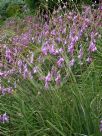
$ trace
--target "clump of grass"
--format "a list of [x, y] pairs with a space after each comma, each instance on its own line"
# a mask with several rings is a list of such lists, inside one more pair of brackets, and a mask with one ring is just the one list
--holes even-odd
[[102, 74], [101, 76], [102, 71], [101, 60], [102, 56], [101, 49], [101, 18], [102, 14], [99, 9], [97, 10], [93, 10], [89, 7], [85, 7], [82, 14], [75, 12], [66, 13], [68, 11], [61, 13], [61, 6], [56, 12], [55, 10], [49, 21], [50, 22], [36, 23], [36, 17], [29, 16], [24, 19], [20, 20], [11, 20], [6, 23], [5, 27], [7, 31], [2, 31], [6, 34], [1, 33], [1, 49], [2, 53], [1, 58], [2, 62], [1, 63], [2, 71], [0, 71], [0, 76], [2, 77], [0, 89], [2, 95], [0, 95], [0, 111], [2, 116], [5, 111], [9, 117], [9, 122], [3, 125], [1, 120], [1, 135], [22, 135], [26, 135], [31, 136], [35, 135], [42, 136], [84, 136], [100, 136], [101, 134], [99, 130], [99, 123], [101, 119], [102, 114], [101, 103], [102, 95], [101, 90], [102, 86], [101, 84]]

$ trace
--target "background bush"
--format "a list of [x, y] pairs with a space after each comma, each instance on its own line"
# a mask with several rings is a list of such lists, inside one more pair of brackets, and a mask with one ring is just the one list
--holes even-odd
[[63, 3], [68, 2], [69, 6], [70, 5], [74, 3], [75, 4], [79, 4], [83, 3], [88, 4], [92, 4], [92, 0], [72, 0], [74, 1], [70, 0], [25, 0], [26, 4], [28, 5], [31, 10], [36, 10], [39, 6], [43, 8], [46, 6], [48, 6], [48, 9], [51, 10], [55, 7], [57, 6], [58, 8], [58, 5]]
[[22, 5], [23, 3], [24, 5], [24, 1], [22, 0], [1, 0], [0, 3], [0, 15], [1, 15], [3, 19], [7, 19], [6, 18], [11, 16], [15, 14], [17, 14], [18, 10], [19, 12]]

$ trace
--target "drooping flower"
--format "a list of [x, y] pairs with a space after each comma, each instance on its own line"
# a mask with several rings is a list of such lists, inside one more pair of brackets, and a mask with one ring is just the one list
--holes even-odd
[[64, 46], [65, 45], [67, 44], [67, 40], [65, 38], [63, 41]]
[[45, 82], [45, 88], [48, 89], [49, 87], [49, 82]]
[[51, 74], [55, 79], [57, 76], [57, 69], [54, 65], [51, 70]]
[[23, 33], [19, 38], [19, 44], [24, 46], [28, 46], [32, 39], [31, 38], [31, 33], [29, 32], [25, 32], [27, 33]]
[[42, 47], [42, 49], [41, 49], [43, 54], [46, 55], [48, 54], [49, 46], [49, 44], [47, 40]]
[[8, 123], [9, 121], [9, 117], [6, 113], [6, 111], [4, 114], [0, 115], [0, 122], [3, 123]]
[[101, 119], [99, 127], [101, 133], [102, 131], [102, 121]]
[[90, 37], [91, 35], [91, 39], [88, 50], [90, 52], [95, 52], [97, 50], [96, 45], [96, 41], [95, 37], [97, 36], [97, 33], [93, 32], [91, 32]]
[[6, 46], [5, 56], [8, 62], [11, 63], [12, 62], [12, 58], [11, 54], [12, 54], [10, 49], [7, 47]]
[[56, 43], [60, 44], [62, 41], [61, 37], [57, 37], [55, 41], [56, 41]]
[[18, 69], [19, 73], [22, 73], [22, 68], [23, 64], [22, 60], [18, 60]]
[[6, 88], [1, 86], [0, 89], [1, 94], [4, 96], [6, 93], [11, 94], [13, 91], [12, 87], [10, 87]]
[[92, 61], [92, 57], [90, 56], [85, 60], [89, 63], [93, 62]]
[[63, 35], [66, 34], [66, 28], [67, 27], [63, 28], [61, 32], [62, 32]]
[[47, 56], [48, 50], [47, 46], [43, 46], [45, 47], [42, 47], [42, 52], [45, 56], [46, 54]]
[[59, 24], [62, 24], [63, 20], [63, 18], [64, 17], [60, 16], [56, 19], [58, 19]]
[[80, 48], [78, 56], [78, 60], [79, 58], [81, 60], [83, 56], [83, 50], [81, 45]]
[[51, 81], [52, 76], [50, 72], [49, 72], [47, 76], [45, 78], [45, 87], [47, 90], [49, 86], [49, 82]]
[[53, 55], [56, 55], [56, 51], [54, 45], [50, 45], [52, 46], [49, 46], [49, 53]]
[[38, 66], [35, 66], [32, 71], [33, 74], [37, 73], [39, 70]]
[[26, 79], [28, 75], [28, 73], [29, 73], [27, 64], [24, 64], [23, 69], [23, 78]]
[[64, 63], [64, 58], [60, 57], [58, 61], [57, 60], [57, 65], [58, 67], [62, 67], [63, 61]]
[[45, 78], [46, 83], [47, 82], [51, 81], [51, 77], [52, 77], [51, 73], [49, 72], [47, 76]]
[[34, 60], [34, 53], [32, 51], [30, 58], [30, 63], [32, 64]]
[[72, 67], [74, 65], [75, 61], [75, 59], [73, 57], [69, 62], [69, 66]]
[[58, 72], [57, 75], [55, 79], [56, 85], [58, 85], [58, 87], [61, 83], [61, 76]]
[[56, 30], [55, 29], [51, 31], [51, 35], [54, 36], [56, 35]]
[[89, 52], [95, 52], [97, 50], [95, 42], [91, 41], [88, 49]]
[[58, 51], [59, 53], [63, 53], [64, 49], [63, 51], [63, 48], [59, 48]]
[[68, 47], [68, 51], [72, 56], [74, 52], [74, 47], [75, 43], [73, 42], [72, 41]]

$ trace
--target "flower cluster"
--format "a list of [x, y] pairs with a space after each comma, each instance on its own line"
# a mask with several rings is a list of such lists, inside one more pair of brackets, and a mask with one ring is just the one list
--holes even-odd
[[[100, 8], [96, 10], [97, 9], [93, 10], [88, 6], [84, 6], [81, 15], [76, 12], [66, 12], [62, 13], [61, 10], [55, 11], [52, 13], [52, 17], [50, 17], [48, 22], [45, 22], [41, 23], [40, 19], [37, 17], [30, 16], [26, 17], [20, 21], [15, 19], [6, 23], [5, 25], [8, 30], [12, 30], [14, 32], [11, 37], [7, 38], [6, 38], [2, 36], [1, 41], [3, 41], [3, 44], [1, 44], [4, 56], [2, 59], [3, 61], [0, 62], [0, 65], [2, 65], [2, 68], [0, 72], [0, 77], [5, 78], [12, 77], [13, 75], [17, 76], [17, 78], [21, 77], [25, 79], [29, 78], [30, 79], [34, 78], [34, 75], [37, 74], [38, 79], [43, 79], [46, 88], [49, 88], [49, 84], [52, 82], [57, 85], [60, 85], [61, 81], [67, 74], [65, 70], [65, 67], [74, 67], [75, 64], [79, 64], [83, 65], [85, 63], [90, 63], [94, 60], [92, 57], [94, 52], [98, 50], [96, 46], [97, 40], [99, 34], [97, 31], [99, 27], [100, 29], [102, 18], [102, 13], [100, 10]], [[3, 95], [10, 92], [10, 89], [2, 87], [1, 91]], [[48, 69], [47, 65], [51, 65]], [[50, 61], [48, 60], [50, 57]], [[62, 75], [62, 71], [64, 71], [63, 73]], [[65, 11], [65, 6], [64, 9]], [[50, 63], [48, 64], [45, 63]]]
[[12, 87], [5, 88], [5, 87], [0, 86], [0, 93], [3, 95], [7, 94], [5, 93], [11, 94], [13, 91]]

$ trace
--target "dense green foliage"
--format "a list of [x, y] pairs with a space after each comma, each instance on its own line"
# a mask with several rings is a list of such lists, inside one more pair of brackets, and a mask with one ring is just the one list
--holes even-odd
[[72, 0], [74, 1], [70, 0], [47, 0], [49, 1], [45, 0], [25, 0], [26, 4], [28, 5], [31, 10], [35, 10], [39, 8], [37, 7], [46, 8], [47, 6], [47, 9], [51, 10], [55, 7], [65, 2], [68, 2], [69, 7], [72, 7], [70, 6], [74, 3], [75, 4], [79, 4], [79, 5], [83, 3], [86, 4], [92, 4], [92, 1], [90, 0]]
[[10, 17], [15, 15], [20, 14], [21, 10], [19, 5], [13, 4], [11, 6], [11, 4], [7, 7], [6, 11], [7, 17]]
[[4, 19], [13, 15], [13, 16], [19, 13], [16, 12], [20, 12], [20, 11], [22, 7], [22, 3], [23, 5], [26, 4], [29, 8], [30, 10], [34, 12], [40, 8], [42, 12], [42, 10], [47, 10], [52, 11], [55, 7], [56, 9], [59, 5], [63, 5], [62, 3], [67, 1], [68, 2], [68, 6], [69, 10], [71, 8], [72, 10], [73, 6], [71, 5], [75, 4], [77, 7], [78, 9], [80, 6], [80, 4], [92, 4], [92, 1], [90, 0], [72, 0], [74, 1], [70, 0], [64, 0], [63, 2], [60, 0], [47, 0], [49, 1], [43, 0], [0, 0], [0, 14], [3, 18]]
[[13, 14], [13, 16], [18, 14], [19, 13], [21, 9], [23, 4], [24, 4], [23, 0], [0, 0], [0, 16], [1, 16], [3, 20], [7, 18], [8, 17], [12, 16]]
[[[70, 78], [70, 81], [66, 81], [62, 86], [60, 89], [56, 89], [52, 91], [51, 90], [47, 91], [44, 90], [37, 81], [33, 80], [33, 81], [29, 80], [20, 82], [12, 97], [10, 96], [11, 97], [6, 96], [6, 97], [1, 96], [0, 99], [0, 110], [2, 111], [6, 111], [6, 112], [13, 117], [11, 117], [9, 125], [5, 125], [7, 124], [1, 126], [1, 135], [6, 136], [22, 136], [20, 135], [25, 136], [25, 135], [30, 136], [85, 136], [101, 136], [101, 133], [99, 131], [99, 121], [102, 116], [102, 91], [101, 93], [102, 86], [101, 82], [102, 78], [102, 64], [101, 66], [102, 52], [101, 43], [102, 41], [98, 41], [98, 47], [99, 51], [100, 52], [95, 55], [96, 59], [84, 73], [79, 77], [72, 74]], [[81, 72], [81, 68], [77, 71]]]

